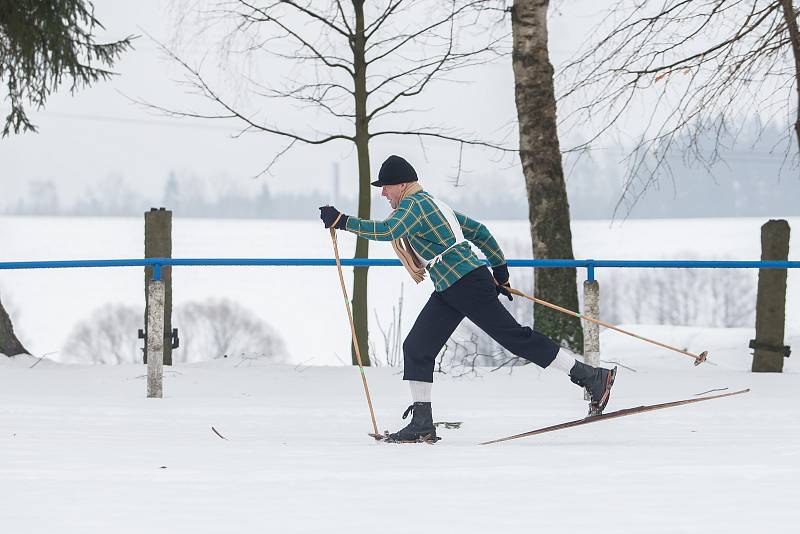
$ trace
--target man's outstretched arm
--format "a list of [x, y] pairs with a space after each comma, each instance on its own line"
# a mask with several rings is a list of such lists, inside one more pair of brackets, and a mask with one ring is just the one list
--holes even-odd
[[[389, 241], [403, 237], [408, 236], [419, 221], [421, 216], [414, 202], [409, 199], [403, 199], [395, 210], [390, 214], [388, 218], [382, 221], [359, 218], [342, 214], [335, 228], [346, 230], [366, 239], [380, 241]], [[327, 221], [325, 211], [320, 215], [328, 228], [335, 219], [339, 212], [333, 208], [326, 207], [319, 209], [328, 211], [333, 210]]]

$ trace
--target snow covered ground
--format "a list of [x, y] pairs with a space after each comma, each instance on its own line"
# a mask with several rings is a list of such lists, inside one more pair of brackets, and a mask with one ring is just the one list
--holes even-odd
[[[357, 369], [325, 366], [349, 359], [349, 334], [334, 269], [177, 268], [174, 285], [176, 302], [223, 296], [246, 305], [283, 334], [292, 365], [271, 365], [260, 359], [234, 357], [165, 368], [165, 399], [145, 399], [145, 366], [63, 365], [60, 348], [73, 325], [107, 302], [139, 304], [143, 296], [141, 269], [106, 269], [0, 272], [0, 291], [23, 340], [38, 354], [57, 351], [46, 359], [0, 356], [0, 533], [113, 533], [322, 532], [594, 533], [689, 532], [708, 533], [796, 532], [800, 516], [800, 419], [796, 408], [800, 383], [800, 272], [790, 272], [785, 342], [796, 349], [782, 374], [750, 374], [752, 328], [717, 329], [688, 326], [621, 325], [637, 332], [695, 352], [709, 350], [710, 361], [695, 369], [690, 359], [607, 330], [601, 333], [602, 359], [621, 365], [609, 410], [686, 398], [711, 390], [752, 388], [746, 395], [620, 419], [501, 444], [478, 446], [479, 442], [581, 417], [586, 409], [581, 393], [562, 375], [530, 366], [494, 372], [484, 369], [460, 378], [437, 374], [434, 390], [434, 420], [464, 423], [460, 429], [441, 429], [438, 445], [379, 445], [365, 435], [372, 429]], [[758, 259], [760, 219], [707, 220], [631, 221], [611, 227], [601, 220], [574, 223], [576, 257], [612, 258]], [[0, 217], [0, 248], [4, 261], [141, 257], [142, 220]], [[174, 257], [331, 257], [330, 241], [317, 222], [183, 220], [175, 218]], [[397, 430], [409, 394], [396, 368], [367, 369], [380, 429]], [[402, 270], [371, 269], [371, 303], [382, 317], [396, 304]], [[526, 222], [490, 222], [509, 258], [528, 256]], [[429, 281], [417, 288], [405, 283], [404, 332], [431, 290]], [[389, 245], [373, 245], [372, 257], [391, 257]], [[339, 240], [345, 256], [352, 254], [353, 239], [343, 235]], [[794, 231], [789, 257], [797, 260], [798, 232]]]
[[[259, 360], [223, 359], [166, 368], [165, 399], [145, 399], [144, 365], [98, 366], [65, 365], [26, 356], [0, 359], [0, 533], [302, 533], [407, 532], [508, 533], [716, 533], [797, 533], [800, 468], [800, 420], [797, 414], [800, 366], [792, 355], [783, 375], [748, 373], [750, 358], [743, 349], [750, 329], [718, 330], [628, 325], [683, 347], [699, 336], [712, 361], [695, 369], [689, 359], [604, 331], [603, 349], [622, 365], [608, 410], [685, 398], [717, 388], [753, 389], [745, 395], [614, 420], [506, 443], [478, 447], [479, 442], [583, 416], [585, 408], [581, 393], [561, 374], [531, 366], [458, 378], [437, 375], [434, 390], [434, 420], [463, 422], [461, 429], [439, 430], [443, 440], [434, 446], [377, 444], [366, 435], [371, 426], [357, 369], [350, 367], [270, 365]], [[380, 429], [398, 429], [409, 394], [395, 368], [367, 369]], [[212, 425], [228, 440], [212, 433]]]

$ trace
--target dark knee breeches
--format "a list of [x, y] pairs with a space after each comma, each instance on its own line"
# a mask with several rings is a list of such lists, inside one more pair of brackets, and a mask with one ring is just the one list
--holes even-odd
[[511, 353], [524, 358], [544, 368], [553, 361], [559, 349], [558, 345], [546, 336], [527, 327], [521, 326], [499, 301], [493, 278], [487, 267], [483, 266], [470, 272], [444, 291], [432, 293], [403, 344], [404, 360], [404, 380], [432, 382], [435, 358], [465, 316]]

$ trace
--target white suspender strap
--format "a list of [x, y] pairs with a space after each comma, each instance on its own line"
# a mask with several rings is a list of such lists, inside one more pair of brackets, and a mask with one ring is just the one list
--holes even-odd
[[430, 260], [424, 260], [414, 249], [414, 253], [421, 263], [423, 267], [427, 268], [441, 260], [444, 255], [459, 244], [467, 241], [464, 237], [463, 233], [453, 210], [445, 203], [431, 196], [430, 198], [443, 215], [455, 238], [454, 244], [447, 248], [439, 254], [434, 257]]

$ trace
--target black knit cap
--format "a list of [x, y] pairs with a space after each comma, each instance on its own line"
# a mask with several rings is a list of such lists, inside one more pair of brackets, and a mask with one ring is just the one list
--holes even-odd
[[387, 185], [393, 185], [403, 183], [418, 181], [418, 177], [412, 165], [403, 158], [395, 155], [390, 155], [383, 163], [380, 169], [377, 181], [372, 182], [372, 186], [380, 187]]

